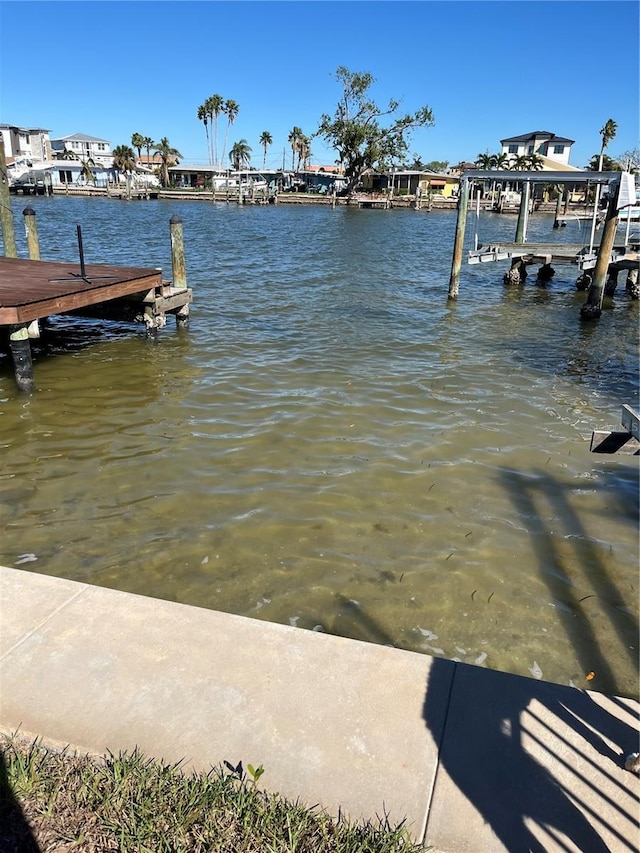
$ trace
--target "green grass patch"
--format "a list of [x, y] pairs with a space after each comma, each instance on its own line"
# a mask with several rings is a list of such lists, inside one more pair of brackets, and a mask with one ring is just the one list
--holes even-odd
[[97, 757], [47, 747], [39, 740], [31, 741], [17, 735], [0, 735], [0, 850], [10, 853], [42, 853], [61, 850], [76, 853], [115, 851], [122, 853], [223, 853], [416, 853], [427, 849], [412, 842], [404, 824], [393, 826], [385, 816], [374, 821], [352, 822], [339, 815], [335, 820], [317, 806], [310, 807], [261, 790], [257, 784], [265, 769], [226, 763], [205, 773], [188, 772], [178, 764], [168, 764], [148, 758], [138, 751]]

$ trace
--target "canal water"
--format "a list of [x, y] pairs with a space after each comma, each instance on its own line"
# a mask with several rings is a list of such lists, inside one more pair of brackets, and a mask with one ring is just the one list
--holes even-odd
[[[506, 262], [463, 267], [457, 304], [446, 302], [456, 213], [282, 205], [263, 207], [205, 203], [37, 197], [27, 201], [35, 209], [43, 259], [77, 262], [76, 224], [82, 224], [85, 261], [161, 267], [171, 276], [169, 219], [176, 213], [183, 221], [188, 278], [195, 295], [189, 330], [176, 330], [173, 317], [155, 340], [146, 339], [143, 326], [53, 318], [35, 353], [36, 394], [18, 394], [8, 356], [0, 356], [0, 564], [424, 653], [565, 684], [635, 697], [638, 689], [638, 459], [589, 454], [591, 429], [619, 427], [621, 404], [638, 402], [638, 303], [627, 298], [622, 278], [615, 299], [597, 322], [579, 320], [585, 294], [575, 291], [576, 267], [559, 266], [549, 287], [536, 286], [534, 266], [524, 287], [503, 287]], [[514, 238], [516, 216], [469, 213], [467, 244]], [[530, 241], [589, 242], [589, 224], [553, 231], [553, 216], [533, 214]], [[26, 258], [21, 198], [13, 198], [19, 253]]]

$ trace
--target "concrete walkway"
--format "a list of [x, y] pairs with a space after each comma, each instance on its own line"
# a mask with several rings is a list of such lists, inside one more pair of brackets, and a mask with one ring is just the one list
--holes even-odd
[[261, 787], [356, 818], [387, 814], [394, 822], [406, 817], [413, 835], [441, 851], [623, 853], [639, 850], [639, 778], [623, 769], [625, 755], [639, 749], [638, 703], [408, 652], [115, 591], [0, 566], [0, 727], [8, 732], [19, 729], [90, 752], [142, 749], [148, 755], [204, 770], [225, 760], [265, 766]]

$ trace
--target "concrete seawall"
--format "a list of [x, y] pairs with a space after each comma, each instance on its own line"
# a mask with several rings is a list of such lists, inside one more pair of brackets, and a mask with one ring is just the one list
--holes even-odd
[[6, 731], [22, 730], [90, 752], [142, 749], [146, 754], [205, 770], [226, 760], [265, 766], [261, 787], [356, 818], [387, 814], [393, 822], [406, 818], [413, 835], [442, 851], [565, 851], [627, 853], [638, 850], [639, 778], [624, 769], [625, 755], [639, 749], [638, 702], [519, 677], [418, 654], [102, 588], [0, 566], [0, 727]]

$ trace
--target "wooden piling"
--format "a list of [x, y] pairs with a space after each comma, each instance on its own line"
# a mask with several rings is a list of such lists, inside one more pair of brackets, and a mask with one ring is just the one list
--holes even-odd
[[0, 221], [2, 233], [5, 257], [18, 257], [11, 203], [5, 152], [4, 141], [0, 132]]
[[463, 177], [459, 195], [456, 227], [454, 247], [448, 294], [448, 300], [454, 300], [458, 298], [460, 272], [461, 268], [465, 233], [466, 222], [468, 207], [470, 188], [470, 182], [468, 178]]
[[618, 203], [620, 183], [617, 184], [616, 191], [610, 194], [609, 202], [596, 262], [591, 283], [589, 289], [586, 303], [582, 306], [580, 314], [581, 319], [598, 319], [601, 315], [605, 286], [617, 229], [618, 211], [617, 207]]
[[530, 199], [530, 182], [526, 181], [522, 190], [519, 210], [517, 224], [515, 239], [515, 244], [521, 244], [525, 242], [526, 234], [526, 228], [528, 216]]
[[19, 391], [29, 393], [34, 391], [35, 387], [31, 349], [29, 338], [27, 324], [11, 325], [10, 327], [9, 342], [13, 360], [16, 383]]
[[172, 265], [173, 287], [182, 289], [187, 287], [184, 247], [182, 221], [177, 215], [173, 215], [170, 221]]
[[36, 221], [36, 214], [34, 210], [31, 206], [27, 206], [23, 211], [26, 233], [29, 258], [32, 260], [41, 260]]
[[[41, 260], [36, 221], [36, 214], [34, 210], [31, 206], [27, 206], [23, 211], [27, 240], [28, 251], [30, 260]], [[30, 339], [38, 339], [40, 336], [40, 328], [38, 320], [33, 320], [28, 326], [28, 335]]]

